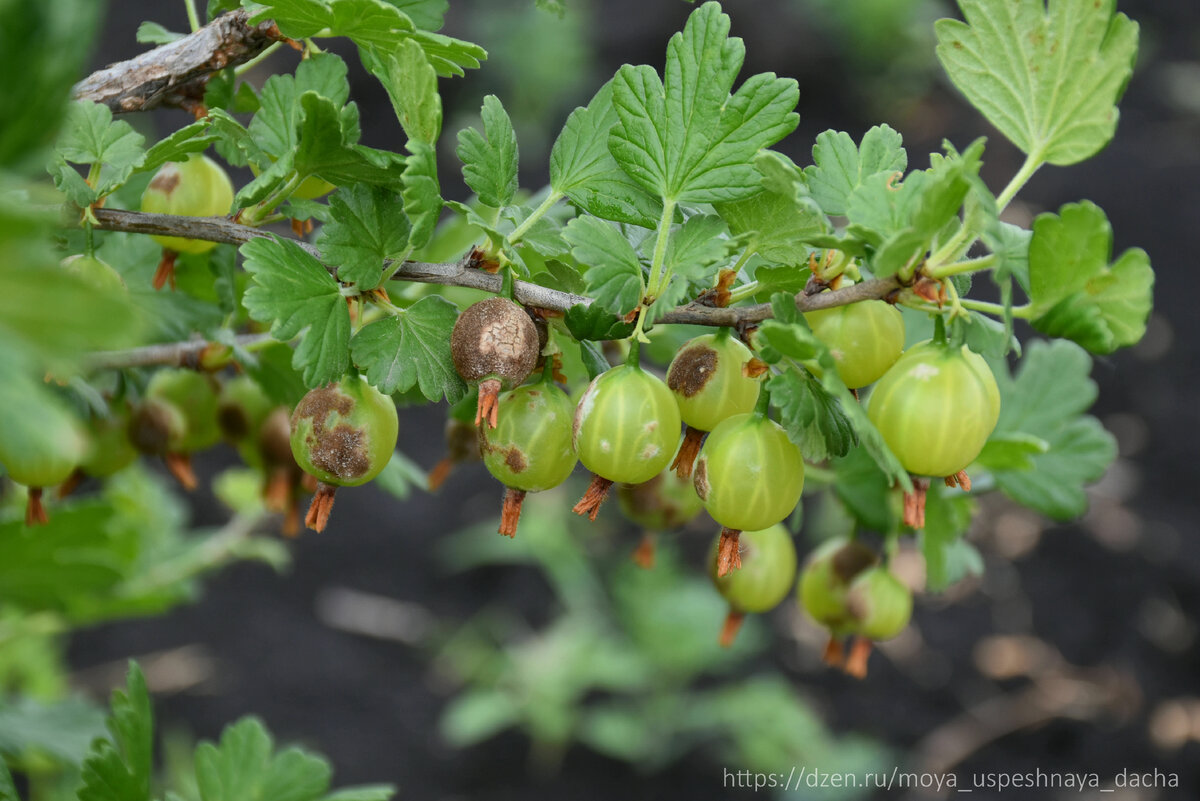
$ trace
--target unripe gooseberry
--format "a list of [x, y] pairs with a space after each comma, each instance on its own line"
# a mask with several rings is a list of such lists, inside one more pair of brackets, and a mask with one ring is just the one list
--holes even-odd
[[514, 537], [525, 493], [547, 490], [564, 482], [575, 466], [576, 458], [572, 445], [572, 428], [574, 407], [566, 393], [549, 381], [542, 381], [536, 384], [519, 387], [501, 395], [498, 402], [499, 418], [497, 427], [480, 431], [480, 449], [484, 463], [489, 472], [507, 488], [499, 532]]
[[956, 348], [944, 343], [926, 342], [909, 349], [877, 383], [868, 401], [867, 414], [905, 470], [916, 475], [939, 477], [953, 476], [967, 467], [979, 454], [999, 419], [1000, 395], [994, 376], [984, 359], [964, 346]]
[[689, 477], [705, 432], [711, 431], [726, 418], [753, 411], [759, 395], [761, 382], [759, 373], [751, 367], [753, 352], [731, 333], [731, 329], [723, 328], [717, 333], [698, 336], [684, 345], [674, 357], [667, 370], [667, 384], [675, 396], [683, 422], [687, 427], [684, 440], [674, 465], [680, 477]]
[[67, 257], [60, 262], [60, 266], [67, 272], [77, 277], [90, 286], [103, 292], [118, 293], [127, 293], [127, 287], [121, 275], [110, 265], [96, 257], [82, 254]]
[[128, 409], [123, 403], [111, 409], [107, 416], [93, 418], [89, 426], [89, 444], [88, 453], [80, 465], [81, 470], [87, 475], [99, 478], [108, 477], [129, 466], [137, 458], [138, 453], [129, 439], [128, 431], [130, 414]]
[[317, 478], [319, 483], [305, 522], [311, 528], [321, 532], [327, 523], [337, 487], [361, 485], [377, 477], [390, 460], [397, 444], [398, 420], [394, 402], [359, 376], [346, 376], [341, 381], [309, 391], [296, 406], [291, 418], [291, 450], [296, 461], [304, 471]]
[[861, 678], [865, 677], [872, 642], [890, 639], [899, 634], [909, 623], [913, 605], [912, 592], [900, 580], [883, 566], [876, 566], [862, 572], [852, 582], [847, 593], [847, 606], [857, 622], [856, 630], [859, 635], [843, 668], [848, 674]]
[[29, 489], [25, 521], [27, 526], [46, 524], [48, 518], [41, 500], [43, 488], [59, 484], [68, 479], [85, 457], [87, 450], [87, 439], [82, 427], [70, 413], [56, 404], [43, 404], [36, 417], [10, 420], [0, 427], [0, 462], [14, 482], [24, 485]]
[[739, 567], [738, 538], [740, 531], [765, 529], [786, 519], [799, 502], [804, 482], [804, 463], [800, 450], [789, 438], [783, 428], [759, 412], [728, 417], [710, 433], [697, 457], [693, 481], [696, 491], [709, 513], [723, 528], [719, 572], [722, 576]]
[[848, 388], [857, 389], [875, 382], [897, 361], [903, 350], [905, 339], [903, 316], [895, 307], [881, 300], [869, 300], [806, 313], [805, 318], [816, 337], [828, 347], [835, 362], [838, 375]]
[[710, 577], [718, 591], [731, 606], [719, 642], [726, 647], [732, 644], [745, 614], [766, 612], [780, 603], [791, 590], [796, 574], [797, 556], [790, 532], [780, 523], [763, 530], [742, 532], [740, 539], [742, 558], [742, 569], [722, 576], [718, 575], [720, 536], [714, 539], [708, 559]]
[[460, 314], [453, 328], [451, 336], [451, 356], [457, 371], [468, 384], [478, 384], [479, 394], [475, 423], [479, 427], [485, 420], [492, 429], [497, 425], [497, 400], [500, 392], [520, 385], [535, 367], [540, 352], [538, 332], [529, 316], [522, 307], [507, 298], [493, 297], [475, 303]]
[[573, 510], [594, 519], [613, 482], [638, 483], [650, 480], [669, 464], [678, 445], [681, 421], [674, 397], [664, 382], [632, 362], [610, 369], [593, 379], [581, 399], [575, 412], [573, 441], [580, 460], [594, 475], [592, 486]]
[[[234, 199], [233, 187], [227, 174], [217, 163], [202, 155], [195, 155], [185, 161], [166, 163], [160, 168], [143, 193], [140, 210], [150, 213], [204, 217], [228, 215]], [[151, 235], [163, 248], [163, 256], [153, 279], [153, 287], [159, 290], [168, 283], [175, 289], [175, 261], [178, 253], [202, 254], [217, 246], [214, 242], [179, 237]]]
[[183, 413], [186, 425], [185, 434], [178, 443], [177, 451], [185, 454], [204, 450], [216, 444], [220, 438], [220, 430], [217, 419], [218, 399], [216, 384], [211, 376], [188, 369], [162, 369], [155, 373], [147, 386], [145, 394], [147, 398], [164, 401], [172, 404]]
[[621, 513], [632, 522], [649, 531], [665, 531], [678, 528], [695, 518], [703, 508], [703, 504], [696, 493], [691, 480], [681, 478], [673, 471], [667, 469], [645, 482], [634, 484], [620, 484], [617, 488], [617, 497]]
[[854, 578], [877, 561], [875, 552], [855, 539], [835, 538], [825, 542], [810, 555], [801, 572], [797, 595], [799, 603], [815, 621], [830, 631], [832, 636], [840, 637], [854, 632], [857, 622], [848, 607], [846, 598], [850, 583]]

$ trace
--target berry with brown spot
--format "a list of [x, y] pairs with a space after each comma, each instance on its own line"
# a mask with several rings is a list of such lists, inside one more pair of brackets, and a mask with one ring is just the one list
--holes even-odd
[[[165, 163], [153, 177], [142, 196], [141, 211], [151, 213], [203, 217], [228, 215], [234, 199], [233, 187], [227, 174], [217, 163], [202, 155], [195, 155], [185, 161]], [[153, 281], [154, 289], [160, 289], [168, 283], [175, 288], [175, 260], [179, 253], [203, 254], [217, 246], [212, 242], [185, 238], [153, 235], [153, 239], [163, 247], [163, 257]]]
[[480, 431], [480, 450], [487, 470], [507, 488], [499, 532], [510, 537], [515, 535], [525, 494], [550, 489], [564, 482], [575, 466], [576, 460], [571, 441], [574, 407], [566, 393], [547, 379], [536, 384], [519, 387], [501, 395], [497, 404], [501, 411], [497, 427]]
[[375, 478], [385, 468], [395, 449], [398, 435], [398, 420], [394, 402], [359, 376], [346, 376], [340, 381], [309, 391], [296, 406], [291, 418], [290, 446], [295, 460], [305, 472], [319, 479], [317, 489], [305, 520], [306, 526], [321, 532], [327, 524], [338, 487], [362, 485]]
[[457, 319], [451, 335], [451, 355], [457, 371], [466, 383], [478, 385], [479, 393], [475, 423], [478, 427], [485, 422], [491, 428], [496, 428], [498, 415], [498, 399], [500, 392], [520, 385], [528, 376], [536, 364], [540, 352], [538, 331], [529, 316], [521, 306], [506, 298], [494, 297], [476, 303], [466, 309]]
[[672, 465], [681, 479], [689, 477], [706, 432], [712, 431], [722, 420], [734, 415], [748, 413], [754, 409], [759, 394], [761, 372], [746, 368], [754, 359], [752, 351], [732, 334], [732, 329], [724, 328], [717, 333], [698, 336], [684, 345], [674, 357], [667, 371], [667, 385], [675, 396], [686, 429], [683, 442]]

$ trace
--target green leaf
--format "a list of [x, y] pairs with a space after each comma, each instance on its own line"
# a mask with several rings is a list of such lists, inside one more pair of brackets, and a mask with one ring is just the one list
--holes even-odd
[[902, 136], [884, 123], [868, 130], [857, 148], [848, 133], [829, 130], [819, 135], [813, 148], [814, 164], [804, 170], [805, 181], [814, 199], [827, 215], [846, 215], [852, 193], [869, 177], [879, 174], [891, 175], [896, 172], [904, 173], [907, 166], [907, 154], [902, 144]]
[[408, 243], [414, 249], [424, 247], [433, 236], [443, 205], [437, 174], [436, 150], [434, 146], [423, 142], [410, 140], [408, 144], [410, 154], [404, 161], [402, 197], [404, 201], [404, 211], [411, 226]]
[[417, 28], [432, 32], [440, 29], [444, 23], [444, 17], [449, 5], [449, 0], [387, 0], [390, 4], [395, 6], [408, 16]]
[[967, 23], [944, 18], [936, 23], [937, 55], [952, 82], [989, 121], [1035, 161], [1065, 166], [1087, 159], [1104, 147], [1112, 137], [1119, 117], [1116, 107], [1132, 73], [1137, 51], [1138, 26], [1123, 14], [1114, 14], [1115, 0], [1084, 2], [1051, 1], [1048, 9], [1043, 0], [958, 0]]
[[650, 66], [622, 66], [613, 80], [613, 101], [619, 120], [610, 133], [609, 148], [621, 167], [647, 191], [672, 203], [730, 202], [753, 194], [760, 188], [760, 177], [752, 162], [756, 153], [794, 131], [799, 119], [793, 110], [799, 98], [796, 81], [761, 72], [745, 81], [734, 95], [729, 94], [744, 59], [744, 45], [739, 38], [728, 38], [730, 23], [717, 2], [708, 2], [692, 13], [683, 31], [674, 35], [668, 43], [664, 82]]
[[126, 181], [145, 156], [143, 146], [145, 138], [123, 120], [114, 120], [110, 109], [105, 105], [82, 100], [71, 103], [57, 146], [58, 153], [68, 162], [87, 165], [103, 164], [98, 180], [92, 185], [102, 197]]
[[0, 801], [20, 801], [10, 773], [7, 766], [2, 759], [0, 761]]
[[306, 385], [311, 388], [337, 380], [345, 373], [349, 363], [350, 320], [347, 305], [337, 282], [313, 256], [292, 241], [257, 238], [240, 247], [246, 270], [253, 276], [254, 284], [245, 292], [244, 303], [252, 319], [271, 323], [271, 335], [283, 342], [298, 336], [302, 338], [294, 353], [292, 365], [301, 371]]
[[459, 695], [449, 704], [443, 714], [439, 725], [442, 736], [454, 747], [463, 748], [485, 740], [519, 722], [521, 711], [512, 696], [500, 690], [484, 689], [475, 689]]
[[562, 235], [572, 248], [572, 254], [577, 261], [589, 266], [584, 275], [588, 293], [593, 299], [593, 307], [599, 307], [617, 316], [624, 316], [640, 304], [645, 290], [641, 264], [631, 244], [613, 225], [593, 217], [578, 217], [569, 222]]
[[316, 175], [332, 183], [339, 185], [359, 182], [387, 186], [399, 185], [403, 159], [398, 155], [353, 144], [358, 134], [348, 138], [341, 114], [333, 101], [310, 91], [300, 96], [300, 106], [303, 113], [300, 125], [299, 142], [294, 153], [294, 167], [300, 176]]
[[553, 189], [567, 196], [574, 203], [589, 213], [604, 219], [651, 228], [656, 227], [662, 215], [661, 201], [644, 190], [620, 167], [608, 148], [609, 132], [619, 119], [612, 103], [612, 80], [604, 84], [585, 108], [578, 108], [572, 112], [555, 142], [550, 155], [550, 182]]
[[418, 30], [412, 36], [421, 46], [439, 76], [463, 76], [466, 69], [474, 69], [479, 67], [481, 62], [487, 58], [487, 52], [476, 44], [436, 33]]
[[78, 793], [79, 801], [150, 801], [150, 787], [153, 751], [153, 719], [148, 692], [143, 674], [135, 663], [131, 663], [127, 679], [127, 691], [114, 690], [111, 699], [111, 714], [107, 722], [113, 740], [97, 739], [93, 745], [91, 753], [82, 766], [81, 776], [83, 784]]
[[358, 332], [350, 344], [355, 364], [365, 372], [369, 381], [385, 393], [408, 390], [417, 385], [424, 397], [430, 401], [438, 401], [444, 396], [452, 404], [465, 394], [465, 387], [454, 367], [450, 351], [450, 335], [458, 315], [458, 307], [439, 296], [427, 296], [399, 314], [390, 315], [367, 325]]
[[1071, 339], [1093, 352], [1105, 354], [1137, 342], [1143, 337], [1151, 309], [1154, 274], [1147, 254], [1141, 249], [1126, 250], [1111, 266], [1112, 229], [1103, 211], [1089, 201], [1063, 206], [1058, 216], [1048, 213], [1039, 216], [1034, 222], [1029, 252], [1029, 279], [1034, 327], [1048, 335]]
[[31, 172], [39, 168], [40, 151], [52, 143], [67, 107], [73, 84], [85, 73], [92, 53], [85, 43], [93, 42], [96, 24], [105, 11], [103, 6], [90, 0], [45, 0], [37, 3], [19, 2], [0, 3], [0, 50], [10, 75], [0, 96], [0, 166]]
[[408, 138], [435, 145], [440, 134], [442, 122], [442, 103], [437, 88], [437, 75], [417, 42], [410, 39], [404, 41], [395, 51], [384, 56], [371, 66], [372, 71], [383, 85], [388, 94], [398, 119]]
[[303, 39], [319, 36], [342, 36], [350, 38], [359, 46], [374, 47], [389, 53], [416, 29], [412, 20], [397, 7], [382, 0], [269, 0], [258, 5], [263, 8], [250, 20], [255, 23], [268, 19], [274, 20], [282, 33], [290, 38]]
[[246, 718], [227, 727], [222, 734], [219, 745], [203, 741], [197, 748], [195, 754], [196, 782], [202, 801], [315, 801], [328, 791], [331, 769], [325, 760], [295, 747], [275, 753], [272, 737], [256, 718]]
[[[1099, 478], [1116, 456], [1115, 439], [1093, 418], [1083, 414], [1097, 397], [1096, 385], [1089, 379], [1091, 360], [1081, 348], [1069, 342], [1034, 342], [1028, 349], [1015, 377], [1001, 364], [995, 371], [1001, 394], [1000, 419], [979, 461], [993, 473], [997, 486], [1012, 499], [1059, 521], [1080, 516], [1088, 507], [1083, 485]], [[999, 452], [989, 444], [996, 441], [1008, 443], [1037, 441], [1039, 447], [1026, 450], [1027, 459], [1012, 461], [1010, 449]]]
[[401, 500], [407, 500], [411, 495], [414, 487], [425, 491], [428, 487], [428, 478], [425, 472], [414, 462], [400, 451], [395, 451], [382, 471], [374, 481], [375, 485], [389, 494]]
[[681, 276], [694, 283], [710, 286], [718, 268], [725, 266], [738, 245], [737, 241], [726, 236], [726, 226], [722, 218], [712, 215], [693, 215], [681, 226], [672, 231], [664, 264], [665, 271]]
[[295, 149], [299, 141], [299, 128], [303, 114], [298, 100], [305, 92], [314, 92], [332, 102], [335, 107], [345, 106], [349, 96], [346, 63], [335, 54], [321, 53], [306, 59], [298, 65], [295, 75], [274, 75], [268, 78], [259, 97], [260, 106], [249, 126], [248, 131], [261, 150], [275, 159], [281, 158]]
[[459, 132], [457, 154], [463, 165], [463, 179], [485, 205], [496, 208], [507, 206], [512, 200], [518, 187], [518, 148], [511, 121], [499, 99], [491, 94], [484, 98], [481, 114], [484, 134], [471, 127]]
[[580, 341], [593, 341], [623, 339], [631, 335], [635, 327], [634, 323], [628, 323], [599, 304], [593, 303], [589, 305], [578, 304], [569, 308], [564, 317], [564, 321], [573, 337]]
[[844, 456], [857, 442], [856, 434], [837, 400], [826, 391], [819, 382], [806, 372], [790, 369], [772, 377], [767, 383], [772, 405], [778, 410], [780, 423], [808, 460], [818, 462], [833, 456]]
[[307, 391], [303, 378], [293, 365], [293, 351], [288, 345], [281, 343], [273, 343], [239, 360], [246, 373], [258, 383], [274, 403], [294, 407]]
[[919, 535], [920, 546], [926, 562], [926, 586], [929, 591], [940, 592], [966, 576], [982, 574], [984, 567], [982, 558], [974, 546], [963, 538], [969, 526], [976, 507], [974, 499], [968, 494], [933, 484], [926, 495], [925, 526]]
[[1035, 468], [1033, 457], [1038, 454], [1046, 453], [1050, 450], [1051, 444], [1040, 438], [1023, 432], [1001, 432], [992, 434], [977, 459], [979, 463], [991, 470], [1006, 470], [1029, 471]]
[[318, 242], [324, 261], [338, 265], [338, 276], [341, 281], [357, 284], [360, 289], [367, 290], [377, 287], [382, 279], [385, 260], [402, 258], [407, 254], [408, 226], [401, 198], [388, 189], [360, 184], [339, 190], [329, 197], [331, 219], [323, 228]]
[[[104, 735], [105, 714], [91, 703], [80, 698], [71, 698], [51, 703], [46, 703], [29, 698], [18, 697], [11, 703], [0, 701], [0, 753], [20, 758], [31, 758], [34, 754], [47, 756], [66, 765], [76, 765], [83, 761], [95, 739]], [[4, 797], [2, 793], [3, 783], [0, 777], [0, 800]]]
[[744, 239], [746, 249], [772, 263], [794, 265], [803, 263], [809, 252], [808, 242], [816, 235], [827, 233], [829, 229], [826, 217], [808, 200], [797, 198], [795, 194], [786, 195], [768, 191], [763, 191], [748, 198], [728, 203], [715, 204], [714, 208], [727, 225], [731, 234]]
[[391, 785], [362, 785], [364, 786], [351, 787], [336, 791], [323, 797], [320, 801], [388, 801], [396, 795], [396, 788]]
[[139, 26], [135, 35], [136, 41], [140, 43], [161, 45], [170, 43], [182, 38], [184, 34], [167, 30], [163, 25], [150, 21], [143, 21]]
[[892, 500], [894, 495], [888, 478], [865, 448], [855, 448], [849, 450], [845, 457], [834, 461], [833, 466], [837, 479], [834, 485], [834, 491], [850, 513], [857, 519], [860, 525], [868, 529], [885, 534], [897, 529], [898, 520]]
[[218, 139], [216, 135], [204, 135], [209, 127], [209, 119], [205, 118], [179, 129], [147, 150], [144, 159], [135, 171], [140, 172], [154, 171], [167, 162], [183, 160], [188, 154], [203, 152], [212, 143]]

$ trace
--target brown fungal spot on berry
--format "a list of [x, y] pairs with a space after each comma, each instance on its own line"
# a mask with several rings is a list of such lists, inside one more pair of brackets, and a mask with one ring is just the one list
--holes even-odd
[[671, 390], [689, 398], [700, 392], [714, 375], [718, 362], [718, 353], [708, 345], [698, 344], [684, 349], [673, 360], [667, 376], [667, 385]]
[[516, 446], [509, 448], [505, 455], [505, 464], [515, 473], [523, 472], [527, 466], [527, 461], [524, 455]]
[[851, 541], [842, 547], [833, 555], [831, 564], [833, 572], [844, 582], [848, 582], [861, 572], [875, 563], [877, 559], [875, 552], [868, 547], [856, 541]]
[[534, 367], [540, 351], [538, 333], [532, 321], [520, 306], [504, 298], [490, 298], [473, 305], [463, 312], [455, 324], [451, 338], [451, 355], [457, 371], [466, 382], [478, 382], [491, 376], [499, 378], [505, 387], [515, 386], [525, 379]]
[[165, 194], [170, 194], [178, 185], [180, 181], [180, 174], [177, 166], [172, 163], [168, 163], [161, 168], [149, 185], [149, 189], [161, 192]]
[[131, 415], [127, 432], [131, 443], [139, 452], [152, 455], [161, 456], [166, 454], [180, 421], [179, 414], [163, 403], [155, 400], [148, 400], [137, 407]]
[[707, 475], [707, 459], [702, 457], [695, 462], [693, 476], [693, 485], [698, 495], [702, 501], [706, 501], [709, 495], [711, 487]]
[[229, 439], [240, 440], [251, 434], [252, 422], [245, 410], [239, 405], [232, 403], [223, 403], [218, 407], [217, 418], [218, 426]]
[[260, 429], [257, 444], [264, 461], [268, 464], [274, 466], [289, 466], [294, 465], [294, 458], [290, 444], [290, 416], [286, 407], [281, 406], [272, 411], [265, 419]]
[[364, 432], [345, 423], [329, 427], [329, 416], [335, 413], [342, 417], [349, 416], [354, 406], [353, 399], [342, 393], [335, 384], [308, 393], [296, 408], [292, 420], [293, 428], [303, 419], [311, 422], [311, 430], [304, 440], [313, 465], [320, 469], [344, 479], [358, 478], [368, 472], [370, 464]]

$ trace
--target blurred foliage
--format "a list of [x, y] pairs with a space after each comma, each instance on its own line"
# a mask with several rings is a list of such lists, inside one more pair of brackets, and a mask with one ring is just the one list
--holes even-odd
[[823, 770], [872, 770], [889, 758], [882, 746], [858, 736], [834, 736], [788, 679], [757, 662], [769, 642], [761, 619], [748, 619], [733, 648], [723, 649], [716, 640], [727, 606], [702, 573], [685, 564], [673, 543], [660, 541], [653, 569], [635, 567], [603, 522], [589, 524], [572, 514], [562, 489], [528, 496], [517, 539], [496, 537], [494, 521], [465, 529], [441, 542], [441, 558], [456, 572], [498, 565], [526, 565], [538, 570], [556, 599], [547, 624], [536, 628], [500, 605], [485, 608], [448, 638], [439, 651], [437, 669], [461, 681], [461, 689], [445, 710], [441, 723], [442, 734], [453, 746], [469, 747], [510, 728], [529, 736], [534, 765], [552, 771], [572, 744], [578, 744], [648, 771], [660, 769], [699, 748], [740, 769], [774, 771], [786, 764], [820, 764]]

